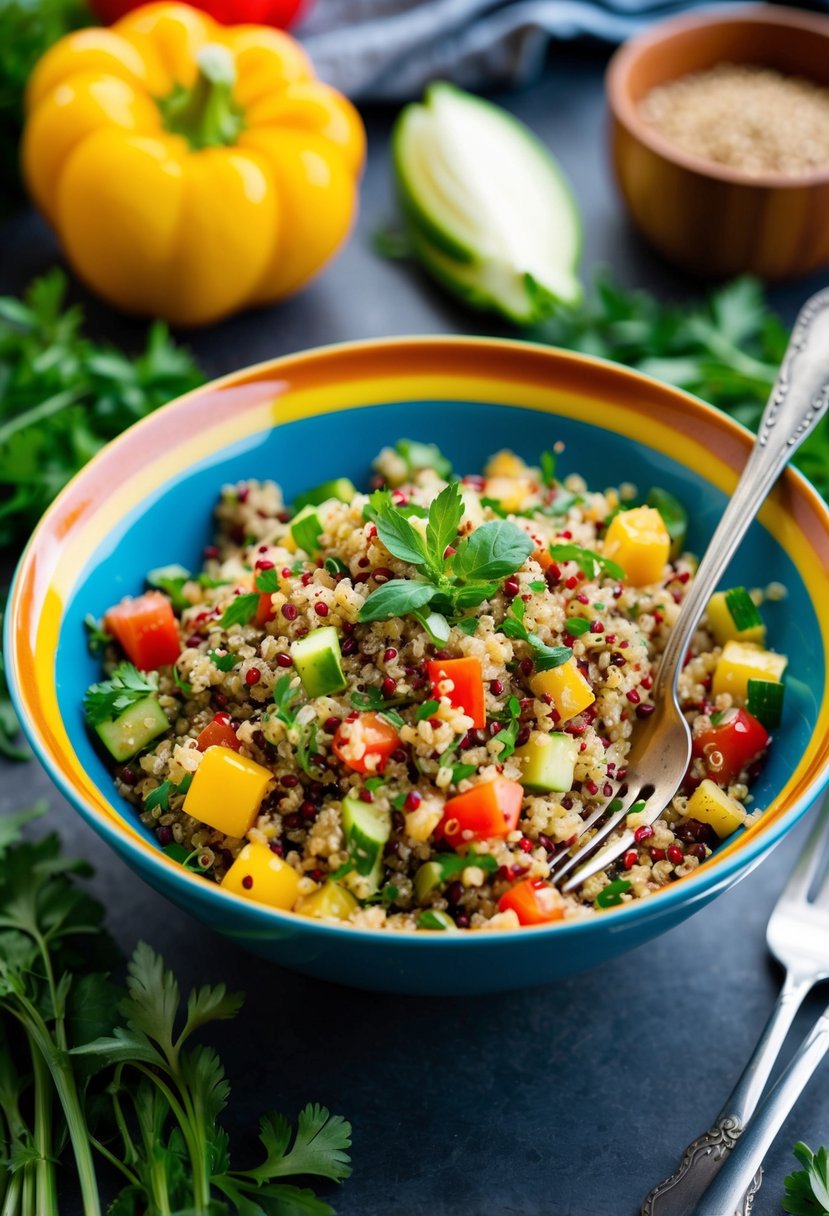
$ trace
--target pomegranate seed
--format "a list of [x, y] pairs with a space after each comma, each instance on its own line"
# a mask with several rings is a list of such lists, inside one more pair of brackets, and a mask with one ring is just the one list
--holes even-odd
[[323, 732], [331, 735], [335, 734], [339, 727], [340, 721], [337, 717], [333, 716], [327, 718], [323, 724]]
[[604, 625], [599, 620], [595, 620], [591, 623], [589, 632], [592, 634], [600, 634], [604, 632]]
[[677, 845], [670, 845], [667, 850], [667, 858], [673, 865], [677, 865], [681, 864], [684, 858], [683, 850]]
[[311, 819], [315, 817], [317, 813], [317, 807], [311, 800], [305, 800], [300, 807], [300, 813], [307, 819]]
[[605, 798], [611, 798], [613, 794], [613, 786], [609, 781], [604, 784], [602, 792]]
[[206, 560], [214, 560], [219, 558], [219, 550], [217, 546], [212, 545], [204, 547], [203, 551], [203, 555]]
[[404, 748], [397, 748], [390, 754], [390, 759], [398, 763], [405, 763], [407, 759], [407, 754]]
[[214, 695], [214, 699], [217, 705], [218, 705], [222, 708], [227, 705], [227, 696], [220, 692]]
[[590, 795], [596, 795], [598, 792], [598, 785], [592, 779], [588, 779], [588, 780], [584, 782], [584, 787]]
[[187, 648], [196, 648], [200, 645], [202, 640], [201, 636], [197, 634], [193, 634], [187, 639], [186, 644]]
[[491, 681], [489, 686], [491, 694], [498, 696], [502, 694], [504, 687], [502, 682], [498, 679]]
[[518, 579], [514, 576], [510, 576], [504, 580], [503, 585], [504, 594], [511, 598], [515, 598], [519, 594], [520, 586]]
[[260, 570], [267, 570], [274, 569], [275, 565], [272, 561], [264, 559], [258, 559], [255, 564], [255, 569]]
[[365, 556], [358, 559], [358, 567], [362, 569], [367, 569], [370, 565], [370, 559]]
[[137, 778], [136, 773], [130, 767], [125, 767], [121, 773], [121, 779], [126, 785], [131, 786], [136, 784]]
[[459, 881], [455, 881], [448, 886], [445, 893], [447, 901], [452, 904], [458, 904], [463, 894], [463, 886]]
[[556, 845], [545, 833], [539, 833], [538, 842], [544, 849], [547, 854], [550, 855], [556, 851]]
[[565, 581], [565, 586], [571, 590], [577, 587], [579, 579], [575, 576], [569, 576]]
[[457, 550], [451, 545], [447, 545], [444, 551], [443, 555], [443, 559], [445, 560], [452, 556], [456, 554]]
[[276, 662], [279, 667], [286, 668], [293, 666], [293, 661], [290, 655], [284, 652], [281, 652], [276, 655]]
[[651, 704], [639, 704], [636, 709], [636, 714], [638, 718], [643, 719], [647, 718], [654, 712], [655, 706]]
[[377, 530], [376, 525], [372, 523], [368, 527], [366, 533], [368, 539], [374, 539], [377, 535]]
[[580, 592], [575, 598], [581, 604], [585, 605], [589, 604], [589, 598], [584, 592]]
[[397, 649], [393, 647], [389, 647], [384, 651], [383, 659], [385, 663], [391, 663], [398, 655]]
[[623, 861], [625, 870], [630, 870], [637, 863], [638, 857], [636, 850], [631, 849], [625, 853]]
[[353, 636], [345, 638], [341, 646], [341, 653], [345, 656], [349, 656], [357, 652], [358, 646], [357, 640]]
[[413, 789], [408, 794], [404, 803], [404, 809], [410, 811], [416, 810], [420, 805], [422, 801], [422, 796], [419, 791]]
[[690, 846], [689, 853], [701, 861], [706, 860], [707, 853], [705, 845], [701, 843], [697, 843]]
[[329, 611], [328, 605], [322, 602], [317, 602], [314, 606], [314, 610], [317, 615], [321, 617], [325, 617], [328, 615]]
[[556, 563], [551, 563], [547, 570], [545, 575], [547, 582], [553, 584], [559, 581], [561, 574], [561, 567]]
[[284, 857], [284, 848], [281, 842], [277, 841], [273, 841], [268, 845], [271, 852], [280, 857]]
[[289, 773], [284, 775], [280, 779], [280, 783], [285, 789], [295, 788], [298, 784], [298, 776]]
[[459, 929], [466, 929], [469, 927], [470, 921], [468, 916], [464, 914], [457, 914], [455, 917], [455, 923]]
[[383, 680], [382, 687], [384, 695], [388, 697], [393, 696], [397, 689], [397, 681], [393, 678], [387, 675]]
[[291, 830], [295, 830], [302, 826], [301, 816], [295, 813], [291, 813], [284, 816], [283, 823], [286, 829]]
[[376, 582], [381, 583], [387, 582], [393, 579], [394, 575], [393, 571], [385, 567], [377, 567], [373, 572], [373, 577]]
[[666, 854], [664, 849], [654, 847], [650, 849], [650, 855], [653, 862], [656, 862], [665, 860]]
[[571, 810], [573, 806], [573, 800], [568, 795], [561, 799], [561, 803], [562, 807], [566, 810]]
[[632, 689], [626, 693], [626, 698], [630, 703], [635, 704], [639, 704], [640, 700], [640, 695], [636, 689]]
[[523, 837], [519, 842], [519, 847], [523, 852], [527, 853], [531, 852], [534, 846], [532, 841], [527, 837]]
[[654, 835], [654, 828], [649, 825], [642, 825], [635, 830], [634, 835], [634, 841], [639, 844], [650, 838]]
[[253, 877], [250, 875], [245, 875], [242, 880], [242, 886], [248, 890], [252, 888], [254, 883]]
[[156, 836], [160, 845], [165, 846], [173, 842], [173, 836], [172, 829], [166, 825], [161, 825], [156, 830]]
[[529, 740], [531, 731], [529, 726], [523, 726], [516, 737], [516, 747], [523, 747]]
[[291, 621], [295, 620], [298, 614], [296, 606], [290, 603], [287, 603], [282, 606], [281, 611], [282, 614], [285, 619]]
[[213, 720], [216, 724], [224, 726], [230, 726], [232, 720], [230, 715], [225, 712], [217, 712], [214, 716]]
[[252, 686], [258, 683], [261, 678], [261, 673], [258, 668], [251, 668], [246, 672], [245, 681], [246, 685]]
[[534, 672], [534, 663], [532, 659], [528, 658], [523, 658], [520, 663], [520, 671], [525, 677], [529, 677]]

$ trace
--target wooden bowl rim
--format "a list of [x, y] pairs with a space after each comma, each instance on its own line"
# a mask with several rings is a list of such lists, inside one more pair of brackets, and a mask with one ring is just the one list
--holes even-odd
[[762, 4], [752, 8], [737, 7], [699, 15], [683, 15], [665, 20], [628, 40], [613, 55], [608, 65], [605, 80], [606, 94], [611, 114], [636, 140], [664, 159], [704, 178], [758, 190], [802, 189], [829, 183], [829, 166], [796, 175], [771, 172], [755, 175], [697, 156], [678, 147], [642, 119], [628, 89], [631, 71], [642, 55], [661, 43], [707, 26], [740, 25], [765, 25], [775, 28], [798, 29], [813, 33], [829, 42], [829, 16], [771, 4]]

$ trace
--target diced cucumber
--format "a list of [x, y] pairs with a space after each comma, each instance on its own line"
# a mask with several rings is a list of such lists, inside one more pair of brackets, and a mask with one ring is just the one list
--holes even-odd
[[443, 872], [438, 862], [430, 861], [420, 866], [415, 875], [414, 882], [414, 888], [416, 897], [419, 902], [423, 901], [427, 895], [441, 886], [443, 882]]
[[457, 926], [450, 916], [441, 910], [433, 909], [422, 910], [418, 915], [416, 922], [417, 928], [425, 930], [450, 931], [457, 930]]
[[296, 496], [294, 502], [294, 509], [298, 512], [307, 506], [317, 506], [330, 499], [335, 499], [347, 503], [351, 502], [357, 491], [350, 479], [341, 477], [324, 482], [317, 486]]
[[107, 749], [116, 761], [123, 762], [129, 759], [148, 746], [152, 740], [169, 729], [170, 725], [168, 718], [154, 695], [149, 695], [131, 706], [115, 719], [96, 724], [94, 729]]
[[581, 221], [571, 190], [548, 149], [525, 127], [499, 107], [442, 82], [430, 86], [422, 103], [405, 107], [392, 134], [396, 178], [415, 251], [428, 271], [473, 306], [498, 310], [517, 322], [539, 321], [561, 303], [575, 303], [583, 292], [576, 272], [581, 250]]
[[382, 877], [384, 848], [391, 834], [391, 814], [373, 804], [364, 802], [354, 793], [350, 793], [342, 800], [341, 807], [343, 830], [349, 854], [353, 862], [358, 882], [349, 882], [355, 875], [346, 875], [346, 881], [353, 887], [358, 887], [364, 897], [374, 894], [379, 888]]
[[523, 770], [521, 781], [525, 789], [534, 792], [567, 792], [573, 787], [574, 769], [579, 747], [577, 739], [563, 733], [553, 733], [533, 732], [528, 742], [515, 753], [522, 765]]
[[346, 680], [342, 670], [339, 638], [336, 630], [332, 625], [313, 630], [304, 637], [292, 642], [289, 648], [291, 657], [307, 694], [312, 697], [327, 695], [340, 691], [346, 687]]

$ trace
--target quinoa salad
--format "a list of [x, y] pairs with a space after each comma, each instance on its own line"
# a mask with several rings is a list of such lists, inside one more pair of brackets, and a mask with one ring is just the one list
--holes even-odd
[[618, 790], [636, 728], [651, 714], [654, 669], [695, 572], [695, 558], [684, 551], [686, 518], [682, 505], [664, 487], [591, 490], [577, 474], [559, 478], [560, 445], [531, 466], [508, 450], [495, 453], [480, 474], [458, 477], [435, 445], [405, 440], [380, 452], [366, 493], [342, 477], [299, 494], [288, 507], [274, 481], [249, 481], [222, 488], [215, 512], [215, 537], [198, 572], [174, 564], [148, 572], [147, 591], [86, 619], [90, 643], [104, 670], [84, 696], [85, 721], [113, 768], [115, 786], [170, 858], [238, 896], [308, 917], [370, 929], [441, 931], [502, 930], [590, 916], [644, 897], [693, 872], [722, 840], [758, 814], [749, 792], [780, 719], [786, 658], [769, 648], [759, 606], [784, 590], [732, 588], [714, 595], [679, 676], [680, 703], [693, 731], [693, 757], [684, 784], [661, 819], [645, 826], [637, 804], [625, 819], [636, 841], [616, 864], [563, 895], [549, 879], [551, 862], [584, 843], [582, 821]]

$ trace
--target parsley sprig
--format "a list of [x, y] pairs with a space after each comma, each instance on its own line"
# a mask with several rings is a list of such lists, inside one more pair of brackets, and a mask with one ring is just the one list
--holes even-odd
[[113, 720], [133, 705], [158, 691], [158, 677], [156, 672], [142, 673], [131, 663], [123, 661], [115, 669], [111, 679], [90, 685], [84, 697], [84, 709], [87, 722], [94, 726], [106, 721]]
[[499, 718], [503, 724], [502, 729], [493, 736], [493, 741], [501, 743], [501, 749], [498, 755], [498, 761], [501, 762], [511, 756], [515, 750], [517, 737], [520, 730], [520, 717], [521, 709], [519, 699], [513, 695], [508, 698], [505, 711]]
[[549, 546], [550, 555], [554, 560], [563, 562], [570, 561], [575, 562], [581, 572], [591, 579], [603, 576], [618, 580], [625, 578], [625, 572], [622, 567], [603, 555], [579, 545], [572, 543], [554, 543]]
[[794, 1155], [804, 1169], [795, 1171], [785, 1179], [785, 1193], [782, 1204], [783, 1210], [793, 1216], [829, 1216], [829, 1155], [826, 1148], [822, 1146], [815, 1154], [804, 1142], [798, 1142], [793, 1149]]
[[431, 615], [451, 620], [461, 617], [465, 609], [474, 608], [497, 592], [499, 580], [515, 572], [533, 551], [533, 542], [525, 532], [515, 524], [501, 520], [487, 522], [459, 540], [458, 529], [465, 509], [459, 483], [453, 482], [446, 486], [431, 503], [426, 520], [425, 534], [417, 528], [394, 506], [387, 492], [379, 492], [373, 496], [374, 519], [379, 538], [392, 555], [416, 567], [417, 577], [410, 579], [393, 579], [371, 593], [360, 610], [359, 619], [365, 622], [412, 614], [424, 623], [428, 604]]
[[569, 660], [573, 653], [571, 648], [563, 646], [549, 646], [536, 634], [528, 630], [524, 623], [526, 605], [520, 597], [516, 597], [512, 602], [509, 610], [504, 619], [498, 627], [498, 631], [503, 633], [511, 639], [525, 642], [531, 649], [536, 670], [542, 672], [561, 665]]

